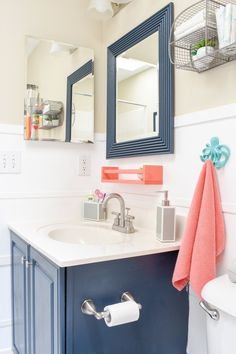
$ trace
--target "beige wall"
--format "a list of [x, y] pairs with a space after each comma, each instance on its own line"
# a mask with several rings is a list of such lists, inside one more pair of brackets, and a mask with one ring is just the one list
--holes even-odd
[[[82, 46], [95, 48], [95, 130], [99, 132], [105, 131], [106, 109], [106, 47], [112, 43], [169, 2], [165, 0], [135, 0], [117, 14], [114, 18], [103, 24], [103, 32], [100, 23], [89, 19], [86, 15], [88, 0], [40, 0], [1, 0], [0, 22], [1, 54], [0, 77], [1, 77], [0, 92], [2, 105], [0, 113], [0, 123], [22, 124], [23, 120], [24, 81], [25, 41], [25, 35], [30, 35], [42, 38], [47, 38]], [[178, 70], [176, 72], [175, 95], [176, 111], [177, 115], [231, 103], [236, 101], [235, 86], [236, 61], [235, 61], [201, 74]], [[175, 0], [175, 16], [185, 8], [195, 2], [195, 0]]]
[[[235, 61], [200, 74], [181, 70], [176, 70], [175, 83], [175, 114], [179, 115], [231, 103], [236, 102], [236, 61]], [[103, 24], [103, 55], [106, 61], [106, 47], [111, 44], [164, 6], [168, 4], [169, 0], [134, 0], [117, 14], [114, 18]], [[196, 2], [196, 0], [174, 0], [175, 16], [187, 7]], [[105, 130], [104, 119], [96, 123], [100, 132]], [[105, 93], [106, 83], [105, 74], [104, 72], [103, 89]], [[106, 68], [106, 64], [103, 66]]]
[[51, 43], [44, 41], [42, 41], [33, 51], [29, 56], [27, 62], [27, 84], [33, 84], [38, 86], [39, 90], [40, 98], [45, 100], [47, 99], [57, 101], [62, 101], [65, 109], [66, 93], [66, 81], [68, 74], [68, 59], [69, 55], [50, 55], [50, 51]]
[[[1, 55], [0, 75], [1, 79], [0, 88], [0, 95], [2, 104], [0, 114], [0, 123], [13, 124], [23, 124], [23, 109], [25, 82], [25, 36], [29, 35], [41, 38], [52, 39], [61, 42], [70, 43], [76, 46], [81, 46], [93, 48], [95, 52], [96, 88], [96, 103], [101, 102], [104, 98], [103, 92], [101, 92], [100, 85], [103, 73], [103, 65], [101, 51], [101, 24], [89, 19], [86, 15], [86, 11], [88, 4], [87, 0], [14, 0], [1, 0], [0, 23]], [[100, 105], [97, 105], [96, 112], [101, 115]], [[104, 118], [96, 117], [99, 122]]]

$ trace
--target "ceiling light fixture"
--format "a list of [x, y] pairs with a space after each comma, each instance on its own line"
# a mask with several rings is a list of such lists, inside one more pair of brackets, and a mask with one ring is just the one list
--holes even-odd
[[107, 20], [113, 16], [113, 10], [112, 5], [110, 0], [90, 0], [90, 3], [88, 8], [88, 12], [91, 17], [97, 20]]

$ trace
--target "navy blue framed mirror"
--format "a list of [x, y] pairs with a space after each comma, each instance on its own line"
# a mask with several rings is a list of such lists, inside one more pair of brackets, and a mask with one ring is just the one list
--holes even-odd
[[77, 70], [67, 77], [67, 95], [66, 118], [66, 142], [81, 143], [94, 143], [94, 61], [90, 59]]
[[168, 56], [168, 44], [173, 18], [173, 2], [165, 7], [108, 47], [107, 52], [108, 67], [107, 88], [107, 148], [106, 155], [108, 159], [115, 158], [157, 154], [168, 154], [174, 152], [174, 70]]

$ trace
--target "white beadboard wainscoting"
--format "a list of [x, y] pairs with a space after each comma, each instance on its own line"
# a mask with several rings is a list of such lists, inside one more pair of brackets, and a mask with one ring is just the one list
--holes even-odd
[[[81, 217], [81, 201], [90, 191], [98, 187], [107, 192], [115, 191], [120, 193], [124, 196], [127, 206], [131, 207], [131, 214], [136, 216], [135, 225], [139, 227], [155, 227], [155, 207], [162, 197], [154, 192], [168, 188], [171, 202], [176, 206], [178, 214], [187, 215], [193, 193], [202, 165], [199, 157], [205, 144], [209, 142], [211, 137], [218, 136], [222, 144], [227, 144], [230, 148], [232, 153], [229, 161], [225, 168], [217, 172], [221, 194], [227, 233], [227, 243], [223, 259], [219, 267], [219, 274], [225, 271], [230, 263], [236, 256], [236, 240], [235, 236], [236, 228], [236, 190], [235, 186], [236, 146], [235, 132], [236, 128], [236, 104], [180, 116], [175, 118], [175, 154], [170, 155], [139, 157], [105, 161], [105, 134], [96, 134], [96, 143], [87, 145], [67, 144], [52, 142], [23, 142], [22, 126], [14, 126], [0, 125], [0, 151], [21, 151], [22, 157], [22, 170], [20, 175], [0, 175], [0, 277], [1, 281], [0, 304], [0, 354], [11, 354], [11, 314], [9, 236], [7, 224], [10, 220], [39, 219], [75, 219]], [[100, 169], [102, 165], [111, 165], [125, 167], [138, 167], [144, 164], [162, 164], [164, 168], [164, 186], [158, 186], [100, 184]], [[188, 354], [207, 354], [206, 347], [205, 316], [198, 305], [198, 301], [194, 294], [190, 293], [190, 318]], [[76, 169], [76, 165], [79, 154], [89, 154], [91, 158], [91, 177], [78, 177]], [[118, 205], [114, 202], [110, 205], [115, 211]]]

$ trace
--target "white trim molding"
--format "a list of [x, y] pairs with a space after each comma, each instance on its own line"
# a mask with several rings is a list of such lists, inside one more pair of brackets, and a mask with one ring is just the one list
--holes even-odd
[[1, 320], [0, 323], [0, 330], [2, 328], [11, 327], [12, 326], [12, 322], [9, 318], [9, 320]]
[[95, 133], [95, 143], [100, 142], [105, 142], [106, 140], [106, 134], [104, 133]]
[[[11, 262], [11, 258], [10, 255], [2, 255], [4, 256], [0, 256], [0, 267], [10, 266]], [[1, 321], [0, 323], [0, 328], [1, 326]]]
[[[223, 213], [228, 214], [236, 215], [236, 204], [226, 203], [222, 203], [222, 209]], [[173, 204], [176, 207], [185, 208], [189, 209], [191, 205], [191, 200], [187, 199], [180, 199], [176, 200], [173, 200], [172, 206]]]
[[23, 125], [9, 124], [0, 124], [0, 134], [13, 135], [23, 135], [24, 131], [24, 127]]
[[14, 354], [14, 353], [11, 348], [6, 348], [8, 349], [0, 349], [0, 354]]
[[[156, 198], [157, 198], [155, 193], [137, 193], [127, 192], [121, 191], [123, 192], [119, 192], [130, 202], [134, 202], [134, 204], [135, 204], [141, 200], [142, 200], [142, 204], [141, 208], [149, 207], [147, 206], [152, 207], [157, 204], [156, 203]], [[191, 199], [178, 199], [173, 196], [171, 204], [176, 207], [187, 209], [189, 209], [191, 205]], [[228, 214], [232, 214], [232, 215], [236, 214], [236, 204], [230, 203], [226, 203], [222, 202], [222, 209], [223, 213]]]
[[74, 198], [82, 198], [89, 194], [87, 193], [79, 191], [55, 191], [37, 192], [33, 192], [35, 191], [28, 193], [16, 193], [18, 192], [12, 193], [0, 193], [0, 200], [19, 199], [47, 199]]
[[218, 106], [210, 109], [199, 111], [177, 116], [175, 118], [175, 128], [179, 128], [187, 126], [195, 125], [204, 124], [221, 120], [231, 119], [235, 119], [236, 117], [236, 103], [231, 104], [222, 106]]

